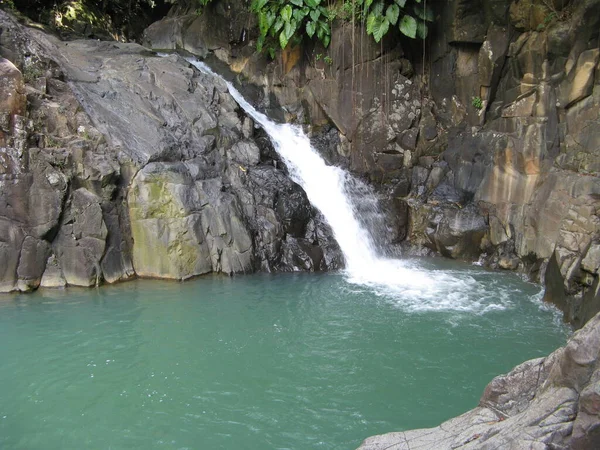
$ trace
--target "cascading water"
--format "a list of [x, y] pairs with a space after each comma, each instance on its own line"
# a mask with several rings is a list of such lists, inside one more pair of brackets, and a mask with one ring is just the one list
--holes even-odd
[[[507, 306], [502, 298], [492, 298], [474, 278], [461, 273], [460, 277], [456, 277], [450, 271], [426, 270], [415, 262], [387, 258], [378, 253], [374, 238], [363, 225], [373, 226], [373, 221], [381, 223], [381, 215], [377, 213], [377, 199], [370, 188], [340, 168], [327, 165], [311, 144], [309, 139], [299, 126], [275, 123], [248, 103], [236, 88], [202, 62], [189, 58], [189, 62], [199, 70], [225, 82], [232, 96], [250, 117], [254, 119], [268, 134], [276, 150], [287, 166], [292, 179], [304, 189], [311, 203], [320, 210], [331, 227], [345, 258], [348, 282], [374, 290], [376, 294], [397, 299], [403, 307], [415, 310], [445, 310], [484, 311], [492, 309], [502, 309]], [[365, 210], [370, 219], [362, 222], [357, 218], [357, 214], [362, 215]]]
[[339, 167], [328, 166], [312, 146], [309, 139], [300, 127], [289, 124], [279, 124], [272, 121], [249, 104], [234, 86], [215, 73], [204, 63], [189, 58], [190, 63], [200, 70], [225, 81], [232, 96], [244, 111], [258, 123], [268, 134], [276, 150], [287, 166], [292, 179], [304, 189], [311, 203], [320, 210], [331, 227], [335, 237], [345, 257], [347, 270], [351, 273], [360, 272], [377, 261], [374, 242], [372, 237], [356, 218], [345, 188], [349, 175]]

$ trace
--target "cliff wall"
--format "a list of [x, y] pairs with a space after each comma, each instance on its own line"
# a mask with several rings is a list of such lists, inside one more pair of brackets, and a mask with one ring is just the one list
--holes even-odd
[[333, 25], [331, 45], [326, 50], [316, 43], [285, 49], [272, 61], [255, 51], [255, 18], [240, 1], [220, 1], [206, 8], [202, 15], [172, 16], [154, 24], [145, 31], [144, 43], [151, 48], [184, 50], [206, 58], [232, 74], [261, 108], [280, 119], [311, 125], [315, 142], [332, 163], [340, 164], [376, 184], [389, 214], [390, 246], [401, 243], [405, 249], [427, 249], [449, 257], [476, 261], [492, 267], [520, 271], [546, 286], [546, 299], [560, 305], [568, 320], [579, 326], [600, 310], [598, 268], [600, 264], [600, 221], [598, 217], [600, 185], [600, 97], [599, 56], [600, 2], [596, 0], [547, 1], [535, 0], [508, 1], [451, 0], [434, 3], [435, 25], [426, 43], [404, 40], [392, 32], [378, 45], [355, 24], [337, 20]]
[[320, 214], [312, 208], [303, 190], [287, 176], [268, 141], [243, 113], [227, 91], [225, 84], [201, 74], [179, 56], [163, 58], [136, 44], [91, 40], [64, 42], [40, 30], [23, 26], [13, 17], [0, 10], [0, 212], [0, 292], [27, 291], [42, 286], [87, 286], [122, 280], [135, 276], [183, 279], [210, 272], [230, 274], [257, 271], [327, 270], [341, 265], [339, 250]]

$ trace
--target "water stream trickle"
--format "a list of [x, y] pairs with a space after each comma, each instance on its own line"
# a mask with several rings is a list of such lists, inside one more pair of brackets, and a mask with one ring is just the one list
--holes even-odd
[[366, 210], [368, 217], [381, 220], [382, 215], [377, 213], [377, 199], [371, 188], [339, 167], [327, 165], [312, 145], [300, 126], [275, 123], [264, 114], [256, 110], [240, 93], [234, 86], [212, 70], [204, 63], [192, 58], [187, 59], [199, 70], [225, 82], [232, 96], [246, 113], [251, 117], [267, 132], [277, 152], [286, 164], [292, 179], [304, 189], [310, 201], [324, 216], [331, 228], [345, 258], [347, 280], [352, 283], [373, 290], [375, 294], [394, 299], [401, 307], [411, 310], [452, 310], [480, 312], [506, 308], [508, 304], [501, 298], [491, 298], [474, 278], [464, 274], [457, 276], [448, 271], [427, 269], [420, 262], [388, 258], [378, 251], [376, 241], [366, 226], [373, 227], [372, 220], [358, 220]]

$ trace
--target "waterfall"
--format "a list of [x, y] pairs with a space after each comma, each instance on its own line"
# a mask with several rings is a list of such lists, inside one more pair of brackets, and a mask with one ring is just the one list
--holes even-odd
[[267, 132], [276, 150], [288, 168], [291, 178], [304, 189], [310, 201], [323, 215], [330, 226], [345, 258], [347, 272], [353, 273], [363, 273], [379, 261], [373, 237], [354, 213], [361, 210], [361, 205], [351, 203], [351, 192], [359, 192], [362, 205], [368, 207], [370, 216], [377, 216], [376, 208], [377, 200], [372, 192], [364, 184], [352, 177], [341, 168], [327, 165], [323, 159], [312, 146], [309, 139], [300, 127], [295, 125], [275, 123], [248, 103], [235, 87], [210, 69], [206, 64], [190, 58], [188, 61], [201, 71], [221, 79], [226, 83], [230, 93], [243, 110], [251, 117]]
[[450, 271], [428, 267], [419, 262], [387, 258], [379, 251], [374, 238], [369, 231], [376, 228], [381, 229], [384, 222], [383, 216], [378, 210], [378, 203], [372, 189], [339, 167], [327, 165], [311, 144], [301, 127], [295, 125], [275, 123], [248, 103], [235, 87], [213, 71], [205, 64], [192, 58], [186, 59], [199, 70], [225, 82], [232, 96], [246, 113], [267, 132], [276, 150], [286, 165], [292, 179], [304, 189], [312, 205], [319, 209], [330, 226], [345, 258], [347, 280], [354, 285], [366, 288], [383, 297], [392, 299], [403, 307], [416, 310], [486, 311], [496, 309], [504, 309], [505, 305], [499, 305], [490, 300], [488, 294], [476, 280], [463, 272], [460, 276], [456, 276]]

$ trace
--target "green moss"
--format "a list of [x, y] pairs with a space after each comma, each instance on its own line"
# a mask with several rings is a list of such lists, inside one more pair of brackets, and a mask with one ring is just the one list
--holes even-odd
[[43, 76], [45, 71], [39, 66], [35, 64], [28, 64], [23, 69], [23, 78], [26, 83], [30, 83]]

